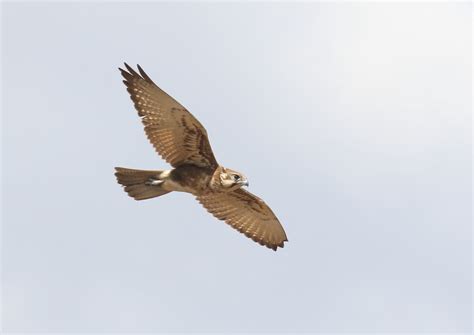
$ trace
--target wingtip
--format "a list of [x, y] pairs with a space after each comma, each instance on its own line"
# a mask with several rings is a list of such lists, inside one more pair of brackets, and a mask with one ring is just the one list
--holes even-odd
[[154, 83], [151, 79], [145, 72], [142, 67], [138, 64], [136, 65], [138, 70], [138, 72], [125, 62], [124, 61], [124, 65], [125, 69], [124, 69], [120, 67], [118, 68], [121, 72], [122, 76], [129, 80], [134, 77], [139, 77], [145, 80], [146, 81], [154, 84]]
[[146, 73], [143, 69], [139, 64], [137, 64], [137, 68], [139, 72], [143, 79], [144, 79], [149, 82], [154, 84], [154, 83], [151, 79]]
[[142, 68], [139, 64], [137, 64], [137, 68], [139, 72], [142, 76], [142, 77], [146, 78], [147, 76]]
[[287, 240], [282, 241], [279, 245], [278, 243], [278, 247], [283, 248], [284, 248], [285, 244], [284, 246], [284, 242]]
[[120, 68], [118, 68], [123, 78], [126, 79], [125, 81], [124, 79], [124, 83], [127, 84], [127, 80], [129, 80], [131, 80], [133, 76], [131, 75], [133, 74], [131, 74], [125, 70], [119, 67]]
[[124, 61], [124, 65], [127, 70], [131, 73], [134, 72], [133, 68], [132, 68], [125, 62]]
[[[129, 66], [125, 61], [123, 64], [123, 67], [125, 68], [123, 68], [119, 66], [118, 69], [121, 73], [125, 72], [128, 73], [127, 71], [130, 67]], [[127, 70], [125, 70], [126, 68]]]
[[284, 248], [284, 242], [287, 240], [282, 241], [282, 242], [278, 244], [274, 244], [266, 245], [266, 246], [274, 251], [277, 251], [279, 247], [280, 248]]

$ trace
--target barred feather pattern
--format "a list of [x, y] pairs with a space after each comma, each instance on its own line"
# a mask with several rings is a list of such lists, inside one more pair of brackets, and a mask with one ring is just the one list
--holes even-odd
[[284, 248], [284, 242], [288, 241], [286, 234], [278, 219], [265, 202], [258, 197], [242, 189], [238, 189], [230, 192], [209, 192], [196, 198], [211, 214], [220, 220], [224, 221], [237, 230], [258, 243], [274, 250], [278, 247]]
[[144, 126], [146, 135], [158, 154], [174, 167], [186, 164], [190, 164], [202, 167], [216, 168], [218, 165], [209, 142], [206, 130], [195, 117], [180, 104], [157, 86], [138, 65], [139, 73], [125, 63], [126, 70], [120, 69], [127, 89]]

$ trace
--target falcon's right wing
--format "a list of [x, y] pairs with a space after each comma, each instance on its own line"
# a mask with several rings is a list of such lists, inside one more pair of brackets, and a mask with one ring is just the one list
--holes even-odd
[[139, 65], [138, 67], [140, 74], [125, 63], [126, 71], [120, 68], [121, 74], [125, 78], [124, 82], [144, 125], [147, 137], [159, 154], [175, 168], [184, 164], [188, 164], [215, 169], [218, 165], [211, 148], [206, 131], [199, 121], [180, 104], [155, 84], [142, 69]]

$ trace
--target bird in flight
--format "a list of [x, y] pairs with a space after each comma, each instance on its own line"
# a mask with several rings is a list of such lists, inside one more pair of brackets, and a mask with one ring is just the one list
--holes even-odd
[[125, 63], [126, 70], [119, 68], [124, 79], [124, 83], [144, 126], [146, 135], [158, 154], [174, 168], [169, 170], [141, 170], [117, 167], [115, 173], [118, 183], [122, 185], [129, 196], [137, 200], [143, 200], [161, 196], [173, 191], [191, 193], [212, 215], [228, 224], [256, 242], [274, 250], [284, 247], [284, 242], [288, 241], [285, 231], [276, 216], [263, 200], [242, 188], [249, 185], [246, 177], [241, 173], [219, 165], [212, 151], [206, 131], [199, 121], [179, 103], [156, 85], [138, 64], [138, 72]]

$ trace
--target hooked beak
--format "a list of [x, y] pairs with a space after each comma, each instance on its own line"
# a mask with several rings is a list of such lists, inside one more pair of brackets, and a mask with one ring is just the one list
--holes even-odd
[[248, 180], [243, 180], [241, 183], [242, 186], [247, 186], [248, 188], [249, 184]]

